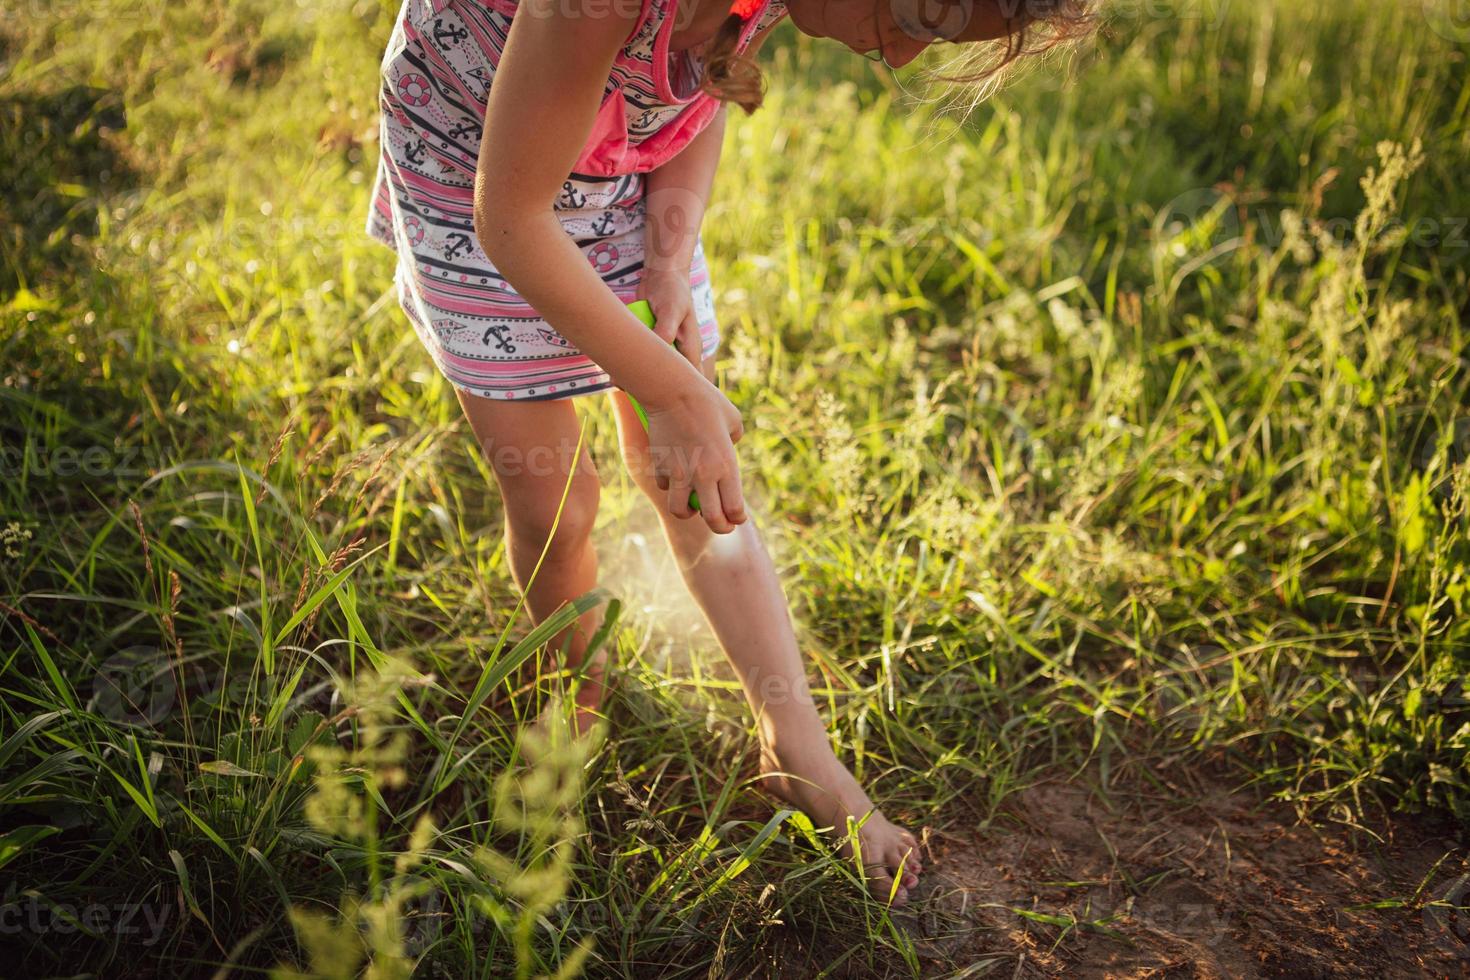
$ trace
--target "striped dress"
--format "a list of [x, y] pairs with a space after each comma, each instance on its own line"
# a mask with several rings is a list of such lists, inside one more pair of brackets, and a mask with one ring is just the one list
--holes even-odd
[[[516, 0], [405, 0], [381, 65], [380, 157], [367, 220], [368, 235], [397, 251], [395, 283], [401, 307], [443, 374], [457, 387], [477, 396], [506, 400], [560, 399], [609, 389], [610, 377], [540, 316], [486, 258], [474, 233], [472, 193], [487, 97], [516, 8]], [[668, 50], [680, 0], [642, 0], [641, 18], [614, 62], [592, 134], [553, 206], [560, 223], [610, 289], [625, 302], [635, 298], [644, 257], [645, 174], [677, 154], [713, 119], [719, 102], [699, 89], [701, 67], [695, 54]], [[706, 357], [712, 356], [720, 340], [702, 242], [696, 248], [689, 277]], [[784, 0], [768, 0], [747, 24], [742, 46], [785, 15]]]

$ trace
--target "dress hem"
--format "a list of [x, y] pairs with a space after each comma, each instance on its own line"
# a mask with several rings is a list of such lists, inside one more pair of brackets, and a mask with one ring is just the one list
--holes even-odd
[[[441, 377], [457, 390], [480, 399], [513, 403], [537, 403], [553, 401], [569, 400], [588, 395], [599, 394], [622, 389], [610, 380], [595, 383], [579, 389], [540, 394], [496, 393], [463, 383], [450, 376], [430, 353], [430, 358]], [[719, 346], [718, 343], [707, 352], [702, 354], [702, 360], [709, 361], [718, 353]]]

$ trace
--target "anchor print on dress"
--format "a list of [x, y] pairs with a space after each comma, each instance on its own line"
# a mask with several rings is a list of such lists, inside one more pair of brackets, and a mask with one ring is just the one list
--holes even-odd
[[571, 181], [565, 181], [562, 186], [562, 193], [558, 196], [557, 203], [567, 209], [575, 210], [583, 208], [587, 202], [587, 196], [576, 188]]
[[461, 232], [452, 232], [445, 236], [445, 244], [442, 250], [444, 258], [451, 261], [456, 260], [470, 253], [473, 249], [473, 241], [469, 236]]
[[448, 50], [451, 44], [457, 46], [459, 42], [470, 36], [468, 30], [462, 26], [456, 26], [445, 27], [441, 18], [436, 18], [434, 23], [433, 34], [435, 40], [443, 50]]
[[604, 211], [601, 217], [592, 223], [591, 228], [594, 234], [600, 237], [605, 237], [611, 230], [613, 226], [613, 217], [611, 211]]
[[488, 347], [493, 341], [497, 350], [507, 353], [514, 353], [519, 349], [505, 338], [510, 331], [510, 327], [503, 325], [492, 325], [485, 330], [481, 343]]
[[615, 268], [619, 254], [619, 250], [616, 246], [606, 242], [602, 242], [593, 247], [587, 255], [595, 270], [604, 275]]
[[648, 18], [635, 36], [630, 40], [625, 48], [626, 57], [632, 61], [650, 65], [653, 63], [654, 43], [645, 44], [642, 42], [652, 42], [659, 23], [663, 19], [661, 16]]
[[406, 144], [403, 152], [406, 160], [415, 166], [422, 166], [425, 160], [426, 147], [422, 140], [415, 140], [414, 142]]
[[475, 141], [480, 140], [481, 130], [480, 124], [469, 118], [464, 118], [448, 132], [449, 137], [457, 140], [467, 136], [472, 136]]

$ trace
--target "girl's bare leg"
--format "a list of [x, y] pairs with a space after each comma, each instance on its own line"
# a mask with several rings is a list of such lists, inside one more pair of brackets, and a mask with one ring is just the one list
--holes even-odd
[[895, 902], [902, 905], [922, 870], [914, 836], [885, 819], [845, 766], [836, 758], [808, 687], [804, 663], [777, 574], [752, 519], [725, 535], [715, 535], [698, 516], [684, 521], [666, 512], [667, 493], [656, 486], [645, 433], [625, 394], [612, 393], [624, 458], [632, 476], [654, 503], [684, 579], [737, 672], [757, 720], [768, 787], [805, 812], [819, 825], [832, 825], [841, 833], [849, 817], [864, 822], [858, 834], [865, 870], [872, 892], [885, 901], [901, 868]]
[[[482, 398], [459, 391], [459, 399], [481, 449], [493, 469], [503, 500], [507, 550], [513, 577], [524, 596], [533, 621], [540, 623], [564, 604], [592, 590], [597, 585], [597, 558], [591, 538], [601, 492], [594, 464], [585, 447], [579, 450], [580, 421], [570, 401], [510, 402]], [[596, 721], [604, 690], [605, 653], [599, 651], [576, 692], [578, 727], [584, 732]], [[602, 619], [601, 607], [587, 613], [554, 640], [552, 649], [567, 649], [567, 667], [581, 668], [588, 643]]]

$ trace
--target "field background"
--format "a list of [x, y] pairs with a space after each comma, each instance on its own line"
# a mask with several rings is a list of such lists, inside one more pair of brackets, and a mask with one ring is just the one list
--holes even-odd
[[346, 977], [366, 955], [381, 976], [493, 977], [581, 969], [594, 976], [1450, 975], [1465, 967], [1470, 668], [1470, 377], [1465, 360], [1470, 238], [1470, 29], [1452, 4], [1135, 3], [1113, 7], [1097, 42], [1038, 68], [960, 122], [922, 103], [923, 85], [784, 30], [765, 53], [771, 93], [761, 113], [733, 121], [706, 235], [723, 327], [721, 381], [746, 418], [743, 469], [812, 656], [833, 738], [891, 816], [926, 831], [933, 873], [912, 910], [889, 915], [752, 784], [753, 742], [744, 704], [661, 549], [653, 516], [618, 469], [606, 406], [584, 401], [607, 488], [598, 537], [620, 671], [611, 738], [591, 752], [517, 741], [541, 701], [515, 686], [538, 641], [516, 609], [486, 465], [391, 295], [392, 256], [361, 232], [375, 166], [376, 68], [396, 10], [386, 2], [0, 2], [0, 794], [0, 945], [19, 949], [28, 975], [251, 976], [280, 963]]

